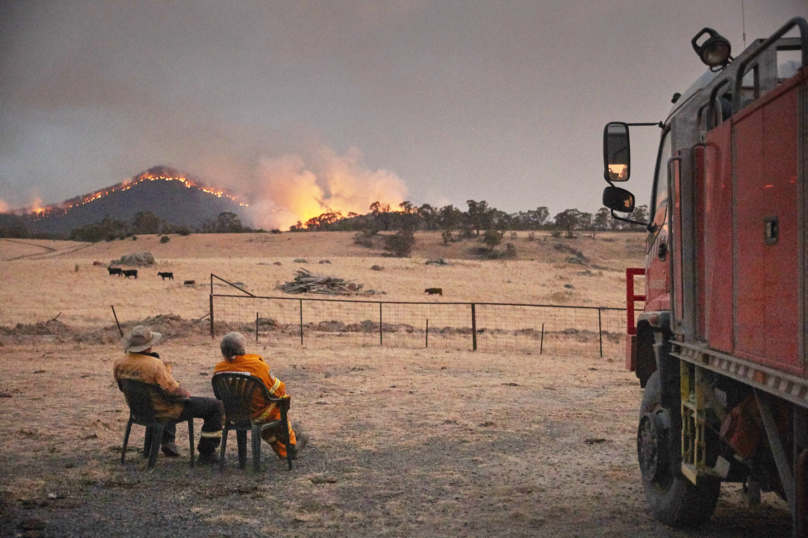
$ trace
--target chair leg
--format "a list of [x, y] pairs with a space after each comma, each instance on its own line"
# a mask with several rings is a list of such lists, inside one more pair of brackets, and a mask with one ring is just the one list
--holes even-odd
[[121, 457], [121, 464], [123, 465], [125, 462], [125, 456], [132, 425], [133, 424], [131, 417], [127, 424], [125, 432], [125, 436], [123, 441], [123, 445]]
[[247, 430], [236, 430], [237, 437], [239, 468], [244, 469], [246, 462], [246, 454]]
[[[290, 441], [291, 437], [290, 430], [290, 424], [288, 418], [288, 407], [285, 406], [281, 408], [281, 419], [284, 426], [285, 434], [284, 444], [286, 449], [288, 466], [289, 470], [291, 471], [293, 467], [293, 458], [292, 447]], [[288, 406], [288, 399], [287, 404]]]
[[253, 466], [256, 473], [260, 472], [261, 464], [260, 462], [261, 458], [261, 426], [256, 424], [252, 426], [251, 436], [252, 446]]
[[188, 421], [189, 438], [190, 446], [190, 465], [193, 469], [194, 465], [194, 461], [195, 457], [194, 452], [194, 431], [193, 418], [189, 418]]
[[160, 449], [161, 442], [164, 429], [164, 425], [161, 425], [151, 428], [152, 432], [152, 440], [149, 454], [148, 467], [149, 470], [153, 469], [155, 465], [158, 453]]
[[144, 445], [143, 452], [144, 456], [148, 456], [150, 453], [152, 442], [153, 436], [153, 432], [152, 428], [146, 426], [146, 430], [144, 436]]
[[223, 429], [221, 443], [220, 456], [219, 467], [220, 471], [224, 471], [225, 455], [227, 438], [229, 430], [229, 425], [226, 423]]

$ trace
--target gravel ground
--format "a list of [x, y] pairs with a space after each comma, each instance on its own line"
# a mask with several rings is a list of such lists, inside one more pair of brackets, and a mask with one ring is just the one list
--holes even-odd
[[[126, 466], [118, 462], [128, 410], [111, 377], [112, 361], [120, 354], [116, 346], [56, 342], [4, 346], [0, 351], [0, 536], [154, 537], [161, 536], [401, 536], [511, 536], [716, 537], [789, 536], [791, 521], [783, 501], [766, 493], [760, 506], [747, 509], [736, 486], [725, 485], [712, 523], [695, 530], [674, 531], [654, 521], [646, 507], [635, 457], [636, 416], [642, 393], [633, 374], [625, 372], [620, 361], [530, 354], [502, 354], [381, 348], [317, 349], [272, 346], [259, 348], [292, 394], [292, 419], [302, 422], [312, 441], [290, 473], [264, 444], [262, 473], [237, 468], [234, 436], [229, 439], [226, 472], [202, 466], [188, 467], [186, 427], [179, 425], [177, 443], [184, 456], [173, 460], [160, 456], [152, 473], [135, 449], [142, 445], [143, 428], [134, 426]], [[196, 336], [172, 341], [156, 349], [173, 365], [175, 377], [196, 395], [211, 396], [210, 376], [218, 357], [211, 339]]]

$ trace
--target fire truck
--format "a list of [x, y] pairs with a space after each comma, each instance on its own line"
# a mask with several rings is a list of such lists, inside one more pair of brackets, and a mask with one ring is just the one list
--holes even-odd
[[[656, 519], [677, 528], [706, 522], [714, 512], [722, 482], [740, 483], [750, 502], [760, 501], [760, 491], [777, 493], [789, 504], [795, 536], [807, 536], [808, 475], [808, 22], [796, 17], [767, 39], [758, 39], [733, 59], [729, 41], [708, 27], [692, 38], [692, 47], [710, 69], [683, 94], [674, 94], [672, 112], [660, 124], [611, 122], [604, 129], [604, 175], [608, 184], [602, 199], [614, 218], [628, 222], [636, 201], [630, 192], [614, 185], [631, 179], [630, 128], [656, 126], [662, 128], [652, 187], [644, 269], [627, 269], [629, 310], [626, 367], [635, 372], [644, 390], [637, 431], [637, 452], [646, 499]], [[634, 275], [645, 274], [644, 295], [634, 294]], [[635, 301], [645, 303], [636, 320], [633, 311]]]

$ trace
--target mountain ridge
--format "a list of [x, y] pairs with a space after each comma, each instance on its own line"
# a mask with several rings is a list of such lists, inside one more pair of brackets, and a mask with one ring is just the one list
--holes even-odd
[[156, 166], [121, 183], [84, 195], [75, 197], [58, 204], [54, 204], [25, 213], [18, 217], [30, 232], [66, 236], [74, 229], [99, 222], [106, 217], [116, 220], [131, 222], [138, 213], [151, 212], [160, 219], [175, 226], [184, 226], [199, 230], [205, 221], [216, 219], [220, 213], [227, 212], [235, 213], [240, 219], [246, 219], [247, 202], [232, 192], [208, 186], [192, 177], [168, 166]]

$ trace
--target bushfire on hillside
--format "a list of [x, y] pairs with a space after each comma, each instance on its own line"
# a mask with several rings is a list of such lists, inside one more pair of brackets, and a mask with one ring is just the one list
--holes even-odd
[[177, 181], [190, 189], [195, 189], [219, 198], [227, 198], [243, 207], [250, 206], [237, 196], [224, 190], [206, 186], [195, 181], [182, 174], [168, 174], [147, 172], [126, 180], [113, 186], [86, 195], [73, 198], [66, 201], [61, 204], [54, 204], [42, 207], [38, 201], [34, 203], [29, 213], [33, 215], [34, 220], [48, 217], [65, 215], [72, 209], [82, 205], [87, 204], [116, 192], [124, 192], [146, 181]]

